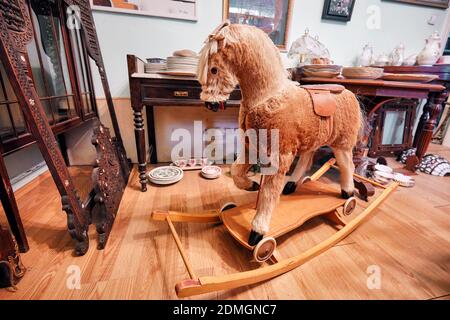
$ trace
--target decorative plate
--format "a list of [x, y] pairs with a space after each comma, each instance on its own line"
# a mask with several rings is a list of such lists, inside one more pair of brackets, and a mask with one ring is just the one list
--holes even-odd
[[406, 187], [410, 188], [415, 186], [415, 181], [414, 179], [410, 177], [399, 173], [395, 173], [394, 176], [394, 181], [399, 183], [401, 187]]
[[159, 167], [152, 170], [148, 173], [148, 177], [151, 182], [157, 184], [171, 184], [180, 181], [183, 177], [184, 174], [182, 169], [179, 168], [174, 166], [166, 166], [162, 167]]
[[375, 170], [380, 171], [386, 173], [391, 173], [389, 174], [393, 173], [393, 169], [388, 166], [387, 166], [380, 164], [376, 164], [375, 166]]

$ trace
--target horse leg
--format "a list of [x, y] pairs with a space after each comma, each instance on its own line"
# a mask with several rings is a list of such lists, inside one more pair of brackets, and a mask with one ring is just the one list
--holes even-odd
[[352, 150], [334, 149], [333, 150], [340, 169], [341, 191], [342, 198], [347, 199], [353, 196], [354, 192], [354, 185], [353, 176], [355, 168], [353, 162], [353, 157]]
[[291, 176], [286, 177], [286, 183], [283, 190], [283, 195], [288, 195], [294, 193], [296, 189], [298, 182], [311, 167], [312, 165], [312, 161], [314, 153], [313, 151], [309, 151], [301, 154], [299, 161], [296, 166]]
[[250, 169], [252, 165], [250, 164], [244, 163], [244, 164], [236, 162], [232, 164], [231, 169], [231, 174], [235, 185], [240, 189], [248, 191], [255, 191], [259, 190], [259, 184], [250, 179], [247, 175], [247, 174]]
[[278, 172], [273, 175], [264, 175], [263, 184], [260, 191], [259, 200], [256, 210], [256, 214], [252, 222], [252, 228], [248, 242], [249, 246], [253, 246], [262, 240], [263, 236], [269, 231], [272, 213], [279, 200], [284, 185], [285, 175], [293, 159], [293, 154], [280, 156], [280, 162]]

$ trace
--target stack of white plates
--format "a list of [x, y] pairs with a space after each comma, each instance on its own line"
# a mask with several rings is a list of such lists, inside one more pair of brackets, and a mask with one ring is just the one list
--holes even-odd
[[188, 75], [195, 76], [197, 72], [197, 66], [200, 58], [196, 57], [173, 56], [167, 58], [167, 70], [159, 72], [160, 73], [174, 75]]
[[167, 69], [167, 64], [165, 59], [155, 58], [149, 58], [145, 64], [145, 72], [148, 73], [157, 73], [161, 71], [163, 71]]
[[175, 183], [181, 180], [182, 179], [184, 174], [182, 169], [179, 168], [175, 166], [165, 166], [163, 167], [159, 167], [152, 170], [148, 173], [148, 177], [149, 181], [155, 184], [162, 185], [167, 185]]
[[203, 167], [201, 172], [204, 178], [209, 179], [216, 179], [220, 177], [222, 173], [222, 171], [220, 167], [214, 166], [206, 166], [204, 167]]

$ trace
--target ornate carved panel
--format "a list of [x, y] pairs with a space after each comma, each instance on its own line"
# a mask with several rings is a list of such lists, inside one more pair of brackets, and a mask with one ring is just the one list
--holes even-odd
[[18, 280], [22, 278], [26, 271], [26, 269], [23, 265], [20, 257], [17, 244], [14, 238], [8, 230], [4, 230], [0, 225], [0, 288], [7, 287], [14, 287]]
[[119, 207], [122, 196], [127, 184], [125, 177], [122, 172], [120, 157], [116, 147], [111, 137], [108, 128], [99, 123], [95, 128], [92, 142], [95, 147], [97, 152], [96, 167], [93, 173], [95, 197], [94, 196], [95, 205], [92, 211], [93, 222], [96, 224], [97, 231], [99, 235], [99, 241], [98, 248], [103, 249], [107, 241]]

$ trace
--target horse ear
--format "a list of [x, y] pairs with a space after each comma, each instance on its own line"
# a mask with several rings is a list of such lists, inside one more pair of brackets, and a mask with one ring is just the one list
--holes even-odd
[[209, 40], [213, 40], [220, 41], [224, 40], [225, 37], [221, 32], [224, 28], [229, 26], [231, 24], [229, 20], [225, 20], [209, 35]]

